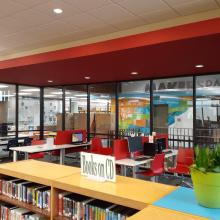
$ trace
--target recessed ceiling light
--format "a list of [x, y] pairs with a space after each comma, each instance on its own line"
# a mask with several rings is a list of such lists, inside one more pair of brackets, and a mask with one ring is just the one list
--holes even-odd
[[52, 83], [53, 81], [52, 80], [48, 80], [48, 83]]
[[63, 13], [63, 10], [59, 8], [55, 8], [54, 10], [53, 8], [53, 12], [57, 14], [59, 14]]
[[138, 72], [131, 72], [131, 75], [138, 75]]
[[205, 66], [201, 64], [199, 64], [194, 67], [199, 68], [203, 68]]
[[90, 79], [90, 76], [85, 76], [84, 78], [88, 80]]

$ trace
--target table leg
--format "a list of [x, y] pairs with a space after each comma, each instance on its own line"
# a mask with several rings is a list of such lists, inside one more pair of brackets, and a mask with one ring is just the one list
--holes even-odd
[[123, 165], [124, 169], [124, 174], [122, 175], [126, 176], [127, 174], [126, 169], [127, 169], [126, 165]]
[[25, 152], [25, 160], [28, 160], [29, 158], [28, 154], [29, 153]]
[[64, 164], [64, 163], [65, 149], [60, 149], [60, 164]]
[[124, 169], [123, 165], [120, 165], [121, 174], [123, 177], [124, 173]]
[[13, 162], [16, 162], [17, 161], [17, 157], [18, 153], [17, 151], [13, 151]]
[[136, 166], [133, 166], [132, 168], [133, 174], [133, 178], [136, 178]]

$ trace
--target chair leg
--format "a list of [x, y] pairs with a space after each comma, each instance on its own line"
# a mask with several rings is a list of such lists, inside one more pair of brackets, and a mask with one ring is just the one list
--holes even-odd
[[151, 181], [156, 182], [156, 176], [154, 176], [150, 178]]

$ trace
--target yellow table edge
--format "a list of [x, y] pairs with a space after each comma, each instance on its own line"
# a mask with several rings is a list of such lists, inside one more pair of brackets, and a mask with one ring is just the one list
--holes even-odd
[[134, 215], [126, 219], [129, 220], [143, 220], [147, 219], [160, 220], [208, 220], [210, 219], [199, 216], [192, 215], [187, 213], [179, 212], [177, 211], [164, 208], [155, 206], [154, 205], [150, 205], [138, 212]]

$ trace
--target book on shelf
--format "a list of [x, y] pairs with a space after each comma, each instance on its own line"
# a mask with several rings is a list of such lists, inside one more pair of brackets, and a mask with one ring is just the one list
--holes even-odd
[[58, 194], [58, 214], [59, 216], [68, 217], [69, 219], [76, 220], [100, 220], [98, 219], [105, 220], [124, 220], [128, 217], [136, 213], [138, 210], [133, 209], [101, 200], [96, 199], [74, 193], [64, 192], [62, 192]]
[[45, 186], [41, 184], [35, 183], [29, 181], [25, 181], [25, 180], [8, 177], [3, 177], [5, 178], [0, 179], [0, 193], [12, 199], [15, 199], [21, 202], [31, 204], [41, 209], [46, 209], [44, 210], [50, 211], [50, 202], [51, 194], [50, 189], [52, 189], [48, 186]]
[[0, 219], [3, 220], [43, 220], [46, 218], [42, 216], [26, 209], [24, 208], [20, 208], [13, 205], [2, 202], [0, 204]]

